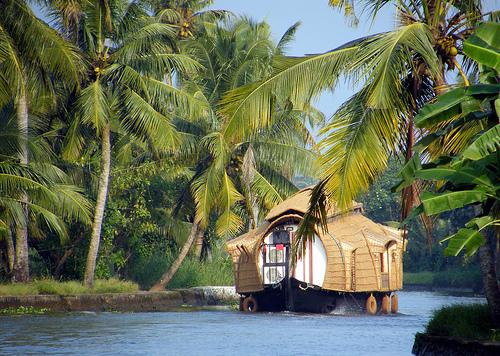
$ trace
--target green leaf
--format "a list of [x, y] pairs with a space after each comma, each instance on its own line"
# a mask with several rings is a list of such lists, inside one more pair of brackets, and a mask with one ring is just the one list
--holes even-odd
[[478, 171], [476, 167], [470, 167], [466, 166], [459, 169], [443, 168], [445, 167], [431, 168], [423, 169], [415, 172], [415, 176], [424, 180], [441, 180], [445, 179], [456, 185], [459, 184], [472, 184], [481, 185], [487, 188], [494, 188], [493, 184], [486, 174], [480, 175], [483, 171]]
[[415, 171], [415, 176], [422, 179], [427, 180], [441, 180], [447, 178], [456, 173], [457, 172], [453, 169], [445, 168], [431, 168], [427, 169], [422, 169], [416, 172]]
[[466, 225], [466, 227], [471, 228], [476, 228], [479, 230], [480, 230], [487, 225], [494, 221], [493, 217], [488, 215], [480, 217], [478, 217], [470, 220]]
[[[499, 95], [500, 89], [500, 85], [496, 84], [479, 84], [466, 87], [454, 89], [444, 94], [440, 95], [435, 103], [425, 105], [415, 117], [415, 125], [420, 128], [429, 127], [438, 123], [451, 119], [455, 116], [466, 113], [470, 111], [466, 104], [463, 108], [461, 105], [466, 100], [470, 101], [471, 100], [470, 96]], [[465, 112], [461, 111], [466, 108]]]
[[481, 135], [481, 136], [468, 147], [463, 151], [463, 157], [469, 159], [474, 160], [478, 160], [483, 158], [497, 151], [500, 145], [500, 124], [497, 125]]
[[433, 215], [459, 208], [461, 208], [469, 204], [485, 201], [487, 197], [485, 192], [474, 190], [463, 190], [465, 191], [451, 192], [446, 192], [442, 194], [436, 194], [428, 192], [424, 192], [421, 196], [421, 199], [424, 211], [428, 216]]
[[444, 251], [445, 255], [450, 256], [457, 256], [465, 247], [466, 251], [466, 257], [473, 255], [478, 249], [478, 248], [484, 244], [485, 240], [484, 238], [478, 230], [467, 228], [462, 228], [454, 235], [450, 237], [448, 245]]
[[487, 22], [478, 27], [473, 35], [466, 40], [463, 45], [463, 49], [465, 54], [480, 64], [494, 68], [498, 73], [500, 70], [500, 24], [492, 22]]
[[99, 135], [101, 129], [109, 121], [110, 113], [110, 105], [104, 88], [101, 82], [97, 79], [81, 91], [79, 98], [77, 100], [82, 123], [94, 127]]
[[400, 191], [406, 187], [410, 186], [414, 182], [415, 178], [415, 173], [422, 168], [420, 159], [419, 155], [414, 155], [403, 167], [398, 174], [403, 180], [397, 185], [391, 188], [391, 191], [396, 192]]

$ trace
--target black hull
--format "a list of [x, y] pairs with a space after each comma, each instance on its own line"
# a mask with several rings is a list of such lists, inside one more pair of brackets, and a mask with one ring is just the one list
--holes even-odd
[[325, 290], [317, 286], [308, 285], [291, 277], [288, 281], [285, 280], [278, 284], [273, 286], [266, 286], [264, 290], [259, 292], [245, 294], [245, 296], [253, 295], [258, 304], [258, 311], [285, 311], [315, 313], [337, 313], [341, 314], [358, 313], [363, 313], [366, 311], [365, 302], [372, 293], [380, 307], [384, 295], [390, 294], [390, 292], [375, 292], [371, 293], [361, 292], [357, 293], [339, 292]]

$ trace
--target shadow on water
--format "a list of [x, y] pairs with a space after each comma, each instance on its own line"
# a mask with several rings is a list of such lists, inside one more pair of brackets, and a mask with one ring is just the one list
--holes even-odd
[[370, 316], [361, 314], [351, 315], [291, 313], [260, 313], [252, 314], [222, 309], [193, 311], [192, 309], [166, 313], [75, 313], [14, 317], [0, 316], [0, 354], [38, 355], [43, 354], [66, 355], [135, 355], [139, 354], [158, 355], [217, 355], [224, 354], [259, 355], [296, 355], [301, 354], [316, 355], [347, 354], [368, 355], [410, 355], [415, 333], [423, 330], [433, 310], [445, 305], [460, 303], [476, 303], [484, 300], [480, 298], [448, 295], [431, 292], [399, 292], [400, 313], [395, 315], [382, 315]]

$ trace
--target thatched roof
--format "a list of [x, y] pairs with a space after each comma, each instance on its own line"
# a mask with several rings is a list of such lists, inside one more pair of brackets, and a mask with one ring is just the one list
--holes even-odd
[[[299, 191], [271, 209], [265, 218], [267, 221], [271, 221], [280, 216], [288, 212], [296, 212], [302, 215], [308, 211], [310, 198], [312, 193], [313, 187], [308, 187]], [[329, 210], [327, 213], [328, 217], [334, 216], [340, 213], [335, 204], [330, 204]], [[351, 210], [362, 209], [362, 204], [354, 201], [350, 209]]]

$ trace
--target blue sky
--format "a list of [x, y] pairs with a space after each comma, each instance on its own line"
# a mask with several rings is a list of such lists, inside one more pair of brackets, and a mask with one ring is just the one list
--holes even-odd
[[[300, 55], [325, 52], [341, 45], [351, 40], [371, 34], [387, 31], [394, 29], [394, 16], [392, 7], [388, 6], [382, 10], [373, 23], [371, 18], [363, 17], [357, 27], [349, 26], [345, 16], [339, 11], [328, 6], [328, 0], [216, 0], [211, 8], [228, 10], [240, 15], [246, 15], [256, 20], [266, 20], [271, 26], [273, 38], [277, 41], [286, 30], [298, 20], [302, 23], [296, 34], [295, 40], [289, 47], [288, 55]], [[321, 110], [329, 117], [341, 103], [354, 93], [353, 89], [340, 84], [333, 93], [325, 93], [316, 105]]]

